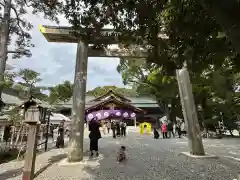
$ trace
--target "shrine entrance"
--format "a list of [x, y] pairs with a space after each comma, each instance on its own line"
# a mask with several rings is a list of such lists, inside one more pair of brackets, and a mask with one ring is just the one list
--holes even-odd
[[[117, 57], [140, 58], [145, 58], [147, 54], [147, 50], [136, 46], [135, 48], [130, 50], [126, 49], [119, 50], [118, 48], [110, 49], [112, 48], [103, 48], [97, 49], [94, 45], [98, 44], [111, 45], [115, 45], [119, 44], [119, 40], [120, 34], [115, 32], [111, 29], [102, 29], [98, 35], [94, 34], [89, 36], [88, 32], [94, 32], [94, 29], [81, 29], [76, 32], [70, 27], [46, 26], [41, 25], [40, 30], [48, 42], [65, 43], [78, 43], [77, 50], [75, 73], [74, 80], [73, 101], [72, 112], [71, 129], [70, 150], [68, 158], [69, 162], [74, 162], [83, 160], [83, 139], [84, 133], [85, 111], [85, 98], [87, 75], [88, 57]], [[127, 112], [124, 113], [130, 115], [129, 118], [134, 115], [135, 117], [135, 113], [132, 110], [131, 113]], [[113, 110], [109, 110], [112, 112], [105, 112], [105, 114], [114, 114]], [[138, 38], [136, 37], [132, 37], [132, 42]], [[115, 112], [115, 116], [116, 115], [123, 112]], [[102, 113], [97, 113], [99, 117]]]

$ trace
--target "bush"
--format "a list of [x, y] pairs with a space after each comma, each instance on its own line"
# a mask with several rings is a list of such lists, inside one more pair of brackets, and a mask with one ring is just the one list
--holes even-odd
[[17, 158], [18, 153], [18, 149], [17, 148], [14, 148], [10, 149], [8, 151], [4, 151], [0, 152], [0, 164], [5, 162], [10, 161]]

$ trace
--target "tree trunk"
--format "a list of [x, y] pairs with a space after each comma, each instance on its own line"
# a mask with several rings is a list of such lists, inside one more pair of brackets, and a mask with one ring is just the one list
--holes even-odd
[[23, 124], [22, 123], [18, 132], [16, 140], [14, 144], [15, 147], [17, 147], [20, 136], [23, 128]]
[[4, 87], [4, 74], [6, 66], [7, 55], [7, 51], [9, 36], [9, 24], [10, 20], [11, 4], [11, 0], [5, 0], [4, 14], [3, 17], [1, 25], [1, 32], [0, 39], [1, 37], [0, 48], [0, 84], [0, 100], [2, 97], [2, 91]]

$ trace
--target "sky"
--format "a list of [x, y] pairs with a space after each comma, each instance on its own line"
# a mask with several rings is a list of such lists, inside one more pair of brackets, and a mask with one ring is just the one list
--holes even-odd
[[[34, 70], [40, 73], [42, 80], [39, 85], [49, 86], [53, 86], [67, 80], [73, 81], [73, 77], [75, 69], [76, 49], [77, 45], [68, 43], [51, 43], [46, 40], [39, 30], [39, 25], [55, 25], [55, 24], [39, 16], [28, 15], [26, 18], [32, 23], [34, 27], [31, 31], [32, 39], [32, 43], [36, 46], [32, 50], [32, 57], [28, 58], [23, 58], [15, 60], [10, 59], [7, 63], [13, 66], [17, 69], [24, 68], [29, 68]], [[119, 60], [118, 58], [99, 58], [88, 58], [88, 68], [87, 91], [96, 88], [94, 87], [109, 85], [114, 85], [119, 87], [123, 87], [122, 80], [121, 76], [116, 70]], [[66, 19], [60, 17], [60, 26], [67, 26], [68, 24]]]

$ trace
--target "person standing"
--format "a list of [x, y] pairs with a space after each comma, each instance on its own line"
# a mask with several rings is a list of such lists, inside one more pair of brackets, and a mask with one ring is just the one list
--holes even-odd
[[89, 124], [89, 128], [90, 134], [89, 132], [90, 146], [90, 153], [91, 151], [90, 157], [94, 156], [93, 155], [93, 151], [97, 152], [96, 153], [96, 156], [99, 156], [98, 147], [98, 141], [101, 137], [100, 129], [98, 128], [100, 128], [100, 124], [97, 122], [97, 118], [96, 117], [92, 119]]
[[122, 121], [120, 124], [121, 128], [120, 126], [121, 130], [121, 136], [126, 136], [126, 123]]
[[56, 143], [56, 147], [59, 148], [59, 147], [63, 148], [64, 146], [64, 121], [61, 121], [58, 128], [58, 135]]
[[172, 134], [174, 138], [175, 136], [173, 132], [173, 124], [170, 120], [167, 126], [168, 136], [170, 139]]
[[107, 123], [107, 129], [108, 135], [110, 133], [111, 125], [110, 119]]
[[121, 133], [120, 122], [117, 122], [116, 125], [116, 132], [117, 130], [116, 135], [119, 137]]
[[154, 134], [154, 139], [159, 139], [159, 134], [156, 128], [155, 127], [153, 132]]
[[116, 138], [116, 122], [112, 122], [111, 125], [112, 132], [113, 134], [113, 138]]
[[179, 138], [181, 138], [181, 125], [178, 123], [176, 126], [176, 130], [178, 134]]
[[52, 138], [53, 143], [54, 141], [54, 127], [52, 123], [51, 123], [49, 128], [50, 130], [50, 134]]
[[161, 127], [163, 138], [164, 139], [168, 138], [167, 137], [167, 128], [166, 123], [163, 123]]

